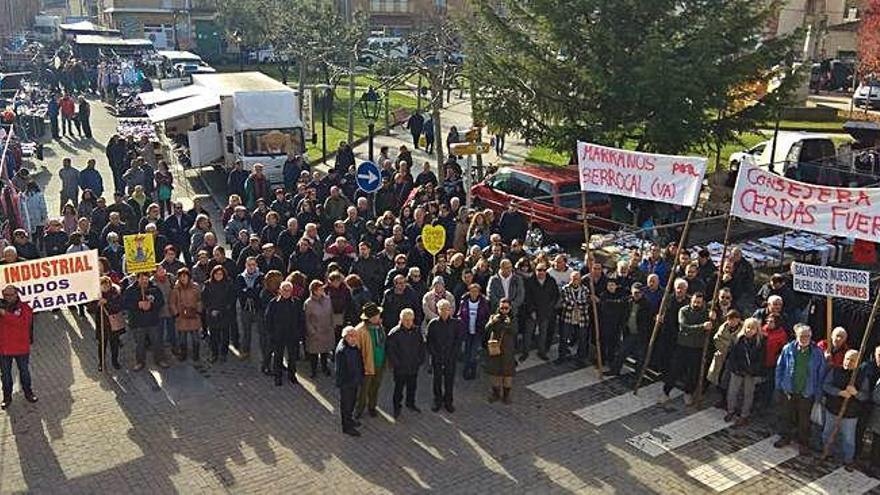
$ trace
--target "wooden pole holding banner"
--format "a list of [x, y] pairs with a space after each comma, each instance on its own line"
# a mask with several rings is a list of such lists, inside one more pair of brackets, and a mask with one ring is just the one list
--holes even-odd
[[825, 334], [826, 341], [830, 346], [831, 340], [831, 336], [833, 324], [833, 300], [831, 296], [826, 296], [826, 330]]
[[100, 341], [99, 348], [100, 353], [99, 362], [102, 372], [106, 372], [106, 350], [105, 337], [104, 318], [107, 313], [105, 306], [99, 303], [98, 320]]
[[[661, 325], [665, 317], [666, 303], [669, 294], [673, 285], [674, 277], [675, 272], [678, 266], [678, 257], [677, 255], [669, 272], [669, 276], [661, 300], [658, 314], [655, 321], [643, 362], [634, 386], [633, 393], [637, 395], [638, 391], [651, 359], [655, 342]], [[692, 218], [696, 209], [696, 203], [689, 211], [679, 242], [677, 252], [680, 252], [684, 247], [690, 227]]]
[[597, 363], [597, 375], [601, 381], [603, 377], [603, 369], [601, 341], [596, 291], [595, 290], [595, 282], [589, 274], [593, 262], [592, 251], [590, 247], [590, 235], [586, 195], [588, 193], [581, 191], [581, 201], [583, 220], [583, 227], [585, 239], [585, 248], [587, 263], [587, 270], [589, 282], [590, 294], [590, 299], [592, 308], [595, 338], [595, 342]]
[[[855, 368], [852, 373], [848, 383], [848, 387], [853, 387], [857, 378], [860, 365], [865, 355], [869, 339], [873, 329], [876, 315], [880, 304], [880, 292], [877, 294], [867, 324], [865, 328], [859, 350], [858, 361]], [[831, 445], [833, 445], [841, 426], [843, 416], [845, 413], [851, 397], [845, 397], [836, 418], [834, 427], [828, 440], [824, 445], [822, 457], [824, 458], [829, 455]]]
[[712, 296], [709, 302], [710, 315], [714, 311], [714, 316], [712, 329], [706, 332], [703, 343], [700, 370], [698, 377], [697, 387], [694, 399], [696, 407], [700, 406], [704, 390], [706, 366], [707, 364], [709, 341], [717, 330], [723, 315], [719, 314], [717, 310], [718, 306], [717, 301], [721, 286], [724, 265], [727, 255], [729, 239], [733, 216], [729, 214], [725, 230], [722, 253], [719, 265], [715, 284]]
[[785, 261], [785, 252], [786, 236], [787, 232], [783, 230], [780, 249], [780, 268], [784, 267]]

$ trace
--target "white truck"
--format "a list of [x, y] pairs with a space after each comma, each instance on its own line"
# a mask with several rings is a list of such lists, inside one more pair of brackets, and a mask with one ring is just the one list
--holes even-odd
[[38, 41], [45, 43], [53, 43], [58, 42], [62, 39], [61, 22], [61, 16], [39, 14], [34, 17], [34, 38]]
[[[255, 163], [263, 163], [265, 172], [273, 183], [282, 182], [283, 166], [289, 155], [305, 154], [304, 128], [299, 103], [298, 92], [264, 74], [257, 72], [237, 73], [193, 74], [193, 87], [188, 90], [200, 93], [169, 104], [178, 106], [187, 100], [200, 99], [202, 107], [214, 102], [218, 104], [202, 110], [207, 113], [206, 126], [187, 132], [191, 154], [190, 159], [192, 166], [206, 165], [221, 159], [227, 168], [232, 167], [236, 160], [241, 160], [245, 169], [251, 169]], [[174, 91], [187, 90], [186, 86]]]

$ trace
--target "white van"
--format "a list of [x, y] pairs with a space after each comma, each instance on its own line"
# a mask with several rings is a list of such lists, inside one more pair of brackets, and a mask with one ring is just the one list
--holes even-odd
[[803, 132], [779, 131], [774, 150], [772, 137], [755, 145], [747, 150], [731, 154], [729, 161], [729, 169], [728, 184], [732, 186], [735, 182], [740, 165], [746, 163], [788, 177], [795, 177], [806, 182], [817, 183], [825, 182], [823, 170], [828, 169], [825, 165], [837, 166], [837, 149], [831, 135]]
[[368, 65], [376, 63], [383, 58], [400, 59], [406, 58], [409, 54], [409, 49], [407, 44], [399, 37], [370, 37], [367, 41], [367, 46], [360, 55], [359, 61]]

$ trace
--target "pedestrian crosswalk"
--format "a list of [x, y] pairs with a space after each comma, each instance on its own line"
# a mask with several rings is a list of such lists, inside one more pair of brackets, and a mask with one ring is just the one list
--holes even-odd
[[854, 495], [858, 495], [869, 492], [880, 485], [880, 480], [870, 477], [859, 471], [848, 471], [842, 467], [821, 478], [809, 483], [803, 487], [792, 492], [790, 495], [837, 495], [841, 494]]
[[730, 455], [721, 457], [710, 463], [702, 465], [688, 471], [688, 475], [717, 492], [724, 491], [748, 480], [797, 456], [799, 451], [791, 446], [779, 449], [772, 446], [778, 437], [772, 436], [742, 449]]
[[[587, 421], [595, 426], [601, 426], [608, 423], [636, 413], [656, 405], [661, 398], [665, 398], [663, 391], [663, 383], [657, 382], [641, 388], [636, 395], [630, 391], [598, 403], [573, 411], [575, 415]], [[682, 395], [681, 391], [674, 389], [670, 394], [670, 399], [674, 399]]]
[[[680, 407], [682, 392], [676, 388], [668, 396], [663, 393], [663, 383], [646, 383], [635, 395], [629, 386], [622, 388], [618, 378], [600, 378], [594, 366], [572, 371], [568, 370], [528, 384], [526, 388], [546, 401], [565, 399], [566, 404], [577, 403], [571, 414], [600, 431], [625, 418], [634, 417], [623, 426], [632, 433], [621, 439], [631, 450], [648, 459], [658, 459], [667, 454], [687, 463], [686, 478], [693, 482], [696, 492], [736, 492], [738, 487], [760, 485], [765, 477], [777, 473], [800, 469], [792, 480], [805, 477], [798, 450], [792, 446], [781, 448], [773, 447], [779, 436], [764, 436], [756, 441], [751, 436], [748, 444], [738, 441], [738, 450], [732, 452], [718, 448], [718, 440], [726, 435], [736, 437], [732, 422], [723, 421], [727, 411], [712, 407], [700, 410]], [[880, 481], [859, 471], [847, 471], [842, 467], [823, 476], [821, 471], [813, 473], [793, 494], [804, 495], [835, 494], [861, 494], [880, 488]], [[545, 370], [547, 362], [530, 358], [517, 368], [517, 372]], [[579, 398], [598, 396], [602, 399], [577, 402]], [[662, 407], [666, 413], [653, 415], [648, 412]], [[594, 387], [604, 387], [598, 394]], [[632, 431], [633, 425], [639, 425], [639, 429]], [[677, 409], [685, 414], [676, 414]], [[705, 445], [714, 445], [706, 450]]]

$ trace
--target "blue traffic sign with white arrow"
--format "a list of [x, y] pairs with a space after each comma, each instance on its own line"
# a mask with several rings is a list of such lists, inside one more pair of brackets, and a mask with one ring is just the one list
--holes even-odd
[[356, 179], [359, 189], [367, 193], [372, 193], [378, 190], [381, 185], [381, 174], [378, 167], [375, 163], [368, 161], [364, 161], [358, 167], [356, 173]]

